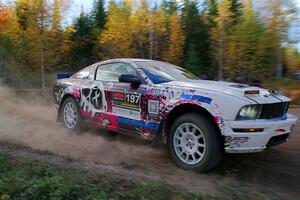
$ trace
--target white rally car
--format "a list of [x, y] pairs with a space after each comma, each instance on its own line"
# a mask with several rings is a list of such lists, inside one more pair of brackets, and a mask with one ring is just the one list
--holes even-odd
[[171, 156], [177, 165], [185, 169], [197, 169], [201, 171], [206, 171], [213, 168], [220, 160], [224, 151], [230, 153], [239, 153], [258, 152], [272, 146], [286, 142], [294, 128], [297, 118], [287, 112], [289, 107], [290, 99], [282, 94], [251, 86], [227, 82], [201, 80], [184, 69], [164, 62], [140, 59], [114, 59], [95, 64], [83, 69], [69, 78], [58, 80], [53, 89], [54, 102], [58, 108], [58, 120], [63, 122], [68, 129], [79, 131], [87, 122], [111, 131], [140, 136], [148, 140], [160, 140], [168, 145]]

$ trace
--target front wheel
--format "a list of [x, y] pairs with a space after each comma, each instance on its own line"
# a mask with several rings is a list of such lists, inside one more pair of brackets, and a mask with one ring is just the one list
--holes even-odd
[[62, 115], [61, 113], [63, 124], [64, 122], [65, 127], [73, 131], [80, 131], [82, 130], [84, 126], [84, 122], [82, 117], [80, 111], [78, 104], [74, 98], [68, 97], [64, 102], [62, 106]]
[[178, 166], [184, 169], [196, 169], [202, 172], [206, 172], [216, 166], [221, 159], [222, 155], [222, 147], [220, 134], [218, 132], [211, 122], [210, 122], [203, 116], [197, 113], [187, 113], [177, 118], [171, 126], [168, 139], [168, 146], [171, 156], [175, 162]]

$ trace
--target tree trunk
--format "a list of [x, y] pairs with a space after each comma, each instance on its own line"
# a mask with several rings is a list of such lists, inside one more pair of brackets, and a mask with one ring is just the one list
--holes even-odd
[[41, 5], [40, 16], [40, 63], [41, 75], [42, 89], [45, 95], [45, 70], [44, 59], [45, 55], [44, 48], [44, 36], [45, 16], [44, 1], [42, 1], [40, 7]]
[[282, 60], [281, 49], [278, 47], [276, 51], [277, 51], [276, 54], [276, 78], [278, 79], [282, 79], [283, 77], [283, 67]]
[[152, 22], [152, 18], [150, 16], [150, 21], [151, 19], [150, 23], [149, 38], [149, 59], [153, 59], [154, 51], [154, 34]]
[[40, 38], [40, 43], [41, 41], [40, 48], [40, 62], [41, 74], [42, 88], [44, 92], [45, 90], [45, 73], [44, 58], [44, 44], [43, 33], [41, 33]]
[[218, 65], [218, 78], [219, 80], [223, 80], [224, 79], [223, 70], [223, 61], [224, 57], [223, 59], [224, 55], [223, 42], [222, 38], [221, 40], [220, 38], [219, 54]]

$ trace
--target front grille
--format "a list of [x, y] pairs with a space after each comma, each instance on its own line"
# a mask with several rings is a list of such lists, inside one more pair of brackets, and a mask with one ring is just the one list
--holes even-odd
[[281, 144], [287, 141], [289, 134], [288, 132], [288, 134], [278, 135], [279, 136], [274, 136], [271, 138], [270, 139], [267, 144], [266, 147], [269, 147]]
[[269, 119], [281, 117], [285, 114], [286, 114], [289, 106], [289, 102], [279, 102], [281, 103], [265, 104], [263, 105], [262, 110], [260, 117], [260, 119]]

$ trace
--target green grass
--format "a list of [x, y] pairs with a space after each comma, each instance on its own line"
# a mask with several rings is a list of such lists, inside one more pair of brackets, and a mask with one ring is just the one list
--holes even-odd
[[80, 171], [68, 169], [62, 169], [58, 167], [37, 161], [27, 160], [18, 160], [10, 156], [0, 152], [0, 200], [17, 199], [25, 199], [36, 200], [53, 199], [57, 200], [62, 199], [118, 199], [151, 199], [155, 200], [172, 199], [205, 199], [201, 194], [191, 194], [174, 188], [164, 182], [143, 182], [139, 184], [135, 183], [131, 183], [107, 176], [97, 177], [92, 177]]
[[165, 200], [169, 199], [176, 200], [187, 200], [192, 199], [215, 200], [219, 199], [226, 200], [250, 200], [254, 199], [261, 200], [266, 199], [270, 200], [285, 199], [289, 199], [293, 200], [293, 198], [280, 195], [267, 189], [262, 188], [258, 190], [251, 186], [242, 184], [231, 179], [223, 180], [218, 186], [218, 193], [213, 196], [207, 195], [200, 193], [190, 193], [180, 188], [172, 186], [163, 181], [134, 182], [122, 179], [109, 175], [102, 175], [92, 176], [84, 172], [77, 169], [67, 169], [42, 162], [25, 159], [15, 158], [7, 154], [0, 152], [0, 200], [28, 200], [44, 200], [48, 199], [55, 200], [65, 199], [78, 200], [76, 199], [87, 200], [99, 199], [103, 200], [107, 199], [114, 200], [132, 199], [141, 200]]

